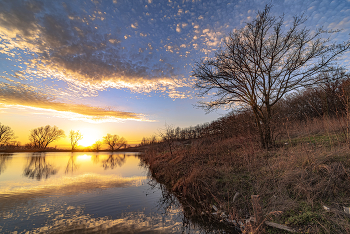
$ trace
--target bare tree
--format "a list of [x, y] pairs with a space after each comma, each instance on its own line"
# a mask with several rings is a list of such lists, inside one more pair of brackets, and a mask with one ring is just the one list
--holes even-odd
[[44, 149], [52, 142], [60, 138], [65, 136], [64, 131], [55, 126], [51, 127], [50, 125], [46, 125], [45, 127], [41, 127], [34, 129], [31, 130], [30, 134], [29, 139], [32, 144], [33, 147], [38, 148]]
[[209, 95], [214, 91], [215, 94], [210, 102], [200, 102], [202, 106], [209, 111], [224, 105], [233, 107], [237, 104], [250, 108], [254, 114], [262, 146], [266, 149], [272, 145], [272, 134], [271, 130], [272, 108], [286, 93], [301, 87], [310, 86], [323, 81], [318, 74], [333, 70], [335, 59], [345, 51], [349, 49], [350, 43], [337, 44], [331, 43], [329, 38], [323, 39], [322, 35], [329, 33], [320, 28], [314, 32], [301, 26], [307, 20], [302, 16], [295, 16], [293, 22], [285, 26], [283, 16], [277, 18], [269, 15], [272, 5], [266, 5], [264, 10], [258, 13], [257, 17], [243, 28], [232, 32], [225, 40], [224, 49], [216, 53], [214, 58], [203, 60], [197, 63], [192, 75], [197, 78], [195, 86], [199, 90], [197, 94], [201, 97]]
[[109, 145], [109, 146], [112, 151], [118, 149], [119, 149], [124, 146], [125, 147], [127, 143], [127, 142], [124, 137], [121, 137], [121, 139], [118, 135], [114, 135], [108, 134], [104, 137], [104, 143]]
[[8, 126], [2, 125], [0, 122], [0, 145], [2, 145], [8, 143], [12, 140], [16, 138], [12, 129]]
[[70, 138], [72, 150], [74, 150], [77, 146], [79, 140], [83, 139], [83, 137], [79, 130], [77, 131], [75, 131], [71, 130], [70, 133]]
[[92, 146], [93, 149], [97, 151], [99, 151], [101, 148], [102, 144], [103, 143], [99, 140], [95, 142]]
[[162, 139], [162, 141], [166, 143], [168, 145], [171, 156], [172, 155], [174, 147], [174, 142], [175, 144], [176, 138], [175, 131], [173, 127], [166, 124], [165, 127], [166, 128], [162, 131], [160, 131], [160, 135]]

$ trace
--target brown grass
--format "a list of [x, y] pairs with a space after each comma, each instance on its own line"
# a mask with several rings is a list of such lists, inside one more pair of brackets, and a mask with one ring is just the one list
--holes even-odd
[[[350, 207], [350, 152], [343, 135], [344, 123], [338, 119], [329, 119], [324, 118], [311, 120], [301, 123], [287, 123], [281, 127], [285, 130], [279, 140], [282, 146], [269, 151], [264, 150], [250, 137], [239, 137], [221, 140], [213, 138], [193, 141], [191, 145], [176, 144], [175, 150], [171, 154], [166, 145], [158, 145], [148, 150], [143, 156], [145, 161], [150, 167], [153, 176], [176, 194], [181, 201], [187, 201], [190, 209], [193, 214], [212, 212], [212, 205], [216, 205], [236, 220], [244, 220], [253, 215], [250, 197], [255, 194], [259, 194], [262, 200], [263, 212], [268, 220], [296, 228], [301, 233], [350, 233], [350, 216], [343, 212], [343, 207]], [[281, 233], [281, 231], [266, 227], [265, 232], [272, 233]], [[237, 191], [241, 194], [233, 204], [232, 200]], [[323, 206], [329, 207], [328, 212]]]

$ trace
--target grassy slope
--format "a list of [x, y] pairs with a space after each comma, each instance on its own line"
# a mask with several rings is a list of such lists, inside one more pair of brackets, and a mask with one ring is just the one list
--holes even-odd
[[[350, 233], [350, 216], [343, 212], [343, 207], [350, 207], [350, 152], [348, 144], [344, 142], [344, 135], [341, 127], [336, 120], [321, 119], [302, 124], [290, 124], [286, 132], [285, 137], [280, 139], [281, 146], [269, 151], [261, 149], [255, 141], [243, 136], [240, 138], [220, 140], [216, 139], [204, 139], [193, 142], [190, 146], [179, 143], [175, 144], [176, 149], [171, 154], [166, 145], [158, 145], [148, 150], [144, 155], [145, 162], [150, 165], [153, 176], [177, 194], [181, 200], [191, 200], [190, 204], [197, 204], [195, 208], [190, 206], [192, 214], [212, 212], [212, 205], [216, 205], [233, 219], [238, 220], [243, 220], [253, 215], [251, 200], [251, 195], [258, 194], [261, 198], [265, 219], [271, 221], [293, 227], [301, 233]], [[266, 227], [265, 232], [272, 233], [281, 233], [281, 230]], [[233, 203], [232, 199], [237, 191], [241, 194]], [[246, 227], [247, 232], [255, 229]], [[324, 206], [329, 207], [330, 211], [325, 210]]]

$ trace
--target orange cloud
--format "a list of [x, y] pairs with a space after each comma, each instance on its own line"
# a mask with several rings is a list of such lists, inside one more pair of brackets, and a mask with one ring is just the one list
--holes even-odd
[[58, 117], [84, 120], [90, 122], [111, 122], [125, 120], [148, 121], [145, 117], [145, 115], [131, 112], [127, 112], [115, 110], [107, 108], [96, 107], [80, 104], [73, 104], [54, 101], [52, 97], [39, 91], [35, 90], [35, 88], [23, 85], [12, 86], [3, 82], [0, 86], [0, 107], [5, 108], [11, 107], [24, 108], [28, 108], [34, 110], [39, 113], [45, 111], [49, 111]]

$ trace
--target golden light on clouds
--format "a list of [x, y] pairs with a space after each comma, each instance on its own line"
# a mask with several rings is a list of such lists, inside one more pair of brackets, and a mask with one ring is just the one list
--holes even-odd
[[[54, 117], [63, 118], [73, 120], [78, 120], [87, 122], [92, 123], [115, 122], [119, 122], [124, 120], [147, 121], [153, 121], [145, 119], [143, 115], [136, 114], [128, 112], [113, 111], [109, 110], [105, 110], [101, 108], [84, 105], [71, 105], [63, 103], [52, 103], [48, 106], [38, 107], [26, 105], [13, 105], [0, 102], [0, 109], [24, 109], [31, 110], [32, 114], [44, 114]], [[71, 111], [64, 111], [65, 107], [71, 109]], [[82, 113], [76, 113], [80, 111]]]
[[9, 108], [26, 109], [30, 109], [33, 113], [40, 114], [49, 114], [56, 117], [65, 118], [75, 120], [82, 120], [88, 122], [117, 122], [124, 120], [149, 121], [144, 115], [131, 112], [120, 111], [110, 108], [97, 107], [81, 104], [66, 103], [54, 101], [50, 95], [39, 91], [32, 87], [23, 85], [12, 86], [3, 82], [0, 86], [0, 107], [3, 109]]

